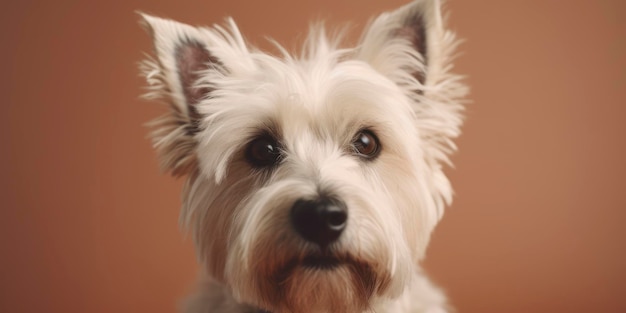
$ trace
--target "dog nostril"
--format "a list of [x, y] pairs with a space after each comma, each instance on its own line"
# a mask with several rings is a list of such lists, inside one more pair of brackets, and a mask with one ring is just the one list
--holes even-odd
[[332, 202], [325, 198], [317, 200], [299, 200], [295, 202], [291, 210], [291, 222], [295, 229], [304, 240], [317, 244], [324, 248], [329, 244], [337, 240], [345, 228], [347, 223], [347, 212], [342, 203], [336, 202]]
[[331, 229], [339, 230], [344, 228], [347, 220], [347, 213], [339, 207], [333, 205], [328, 208], [325, 218], [327, 224]]

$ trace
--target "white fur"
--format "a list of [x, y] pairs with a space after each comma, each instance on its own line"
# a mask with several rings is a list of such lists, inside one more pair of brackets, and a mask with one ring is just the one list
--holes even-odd
[[[284, 55], [276, 57], [247, 46], [233, 21], [229, 19], [226, 27], [197, 28], [143, 14], [144, 21], [154, 37], [156, 57], [143, 63], [143, 70], [151, 87], [150, 95], [164, 99], [171, 107], [171, 112], [154, 123], [153, 139], [164, 168], [178, 175], [188, 175], [181, 214], [181, 224], [192, 232], [200, 261], [204, 268], [198, 293], [187, 302], [184, 312], [253, 312], [254, 307], [278, 312], [447, 312], [445, 297], [421, 272], [419, 262], [423, 257], [432, 231], [452, 198], [451, 187], [441, 168], [455, 147], [451, 140], [459, 135], [462, 107], [460, 100], [467, 92], [458, 75], [450, 73], [455, 42], [454, 34], [444, 29], [439, 2], [434, 0], [418, 0], [390, 13], [384, 13], [371, 23], [356, 48], [339, 48], [340, 38], [327, 38], [322, 26], [313, 26], [301, 55], [292, 55], [279, 46]], [[365, 266], [361, 268], [344, 265], [332, 270], [314, 270], [296, 266], [281, 285], [274, 277], [290, 263], [319, 248], [298, 237], [290, 227], [288, 216], [292, 204], [298, 199], [316, 196], [320, 190], [328, 190], [345, 202], [349, 213], [348, 227], [331, 249]], [[177, 67], [177, 46], [190, 40], [201, 43], [217, 61], [204, 67], [194, 86], [210, 88], [210, 93], [193, 105], [201, 117], [196, 132], [186, 132], [193, 122]], [[253, 169], [242, 155], [247, 144], [260, 131], [277, 132], [283, 146], [284, 160], [272, 171]], [[375, 131], [384, 149], [376, 160], [367, 162], [352, 154], [350, 144], [356, 133], [365, 127]], [[426, 56], [421, 55], [410, 40], [398, 35], [406, 16], [418, 16], [426, 36]], [[359, 269], [375, 277], [371, 294], [359, 290]], [[422, 82], [414, 73], [424, 72]]]

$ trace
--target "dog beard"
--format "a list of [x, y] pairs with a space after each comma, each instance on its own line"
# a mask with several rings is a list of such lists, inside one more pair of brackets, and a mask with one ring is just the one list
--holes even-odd
[[275, 271], [260, 272], [257, 280], [257, 288], [261, 302], [261, 306], [273, 312], [291, 312], [295, 313], [314, 312], [362, 312], [366, 310], [373, 295], [382, 292], [386, 289], [389, 279], [386, 275], [378, 273], [370, 264], [348, 258], [324, 260], [320, 260], [316, 257], [308, 257], [302, 260], [294, 260], [285, 265], [276, 267]]

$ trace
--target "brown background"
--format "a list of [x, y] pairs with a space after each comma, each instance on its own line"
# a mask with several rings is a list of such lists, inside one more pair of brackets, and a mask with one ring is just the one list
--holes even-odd
[[[334, 26], [345, 20], [355, 21], [355, 36], [371, 14], [396, 7], [405, 1], [328, 0], [214, 1], [37, 1], [5, 3], [0, 14], [0, 98], [0, 312], [174, 312], [176, 302], [191, 286], [196, 269], [192, 245], [178, 231], [177, 218], [181, 182], [160, 174], [142, 124], [162, 113], [164, 108], [138, 99], [143, 84], [135, 64], [150, 47], [148, 36], [137, 26], [136, 9], [196, 24], [210, 24], [232, 14], [248, 38], [266, 48], [263, 35], [270, 35], [282, 42], [294, 43], [311, 18], [327, 17]], [[463, 313], [582, 312], [626, 312], [626, 164], [626, 1], [450, 0], [451, 25], [466, 41], [457, 71], [467, 74], [472, 93], [459, 152], [454, 158], [456, 169], [449, 171], [457, 193], [456, 201], [435, 233], [426, 264], [434, 279], [448, 290], [452, 303]]]

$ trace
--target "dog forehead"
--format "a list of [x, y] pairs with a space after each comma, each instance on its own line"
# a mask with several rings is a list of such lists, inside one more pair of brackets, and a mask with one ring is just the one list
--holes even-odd
[[389, 123], [411, 114], [405, 94], [391, 81], [371, 68], [367, 63], [356, 60], [338, 61], [334, 59], [317, 58], [313, 59], [291, 60], [287, 61], [274, 59], [262, 65], [254, 76], [256, 87], [247, 94], [252, 98], [258, 97], [263, 100], [251, 102], [262, 103], [266, 106], [267, 116], [283, 134], [297, 134], [303, 131], [313, 131], [319, 134], [327, 133], [338, 134], [348, 129], [371, 126], [381, 123]]

